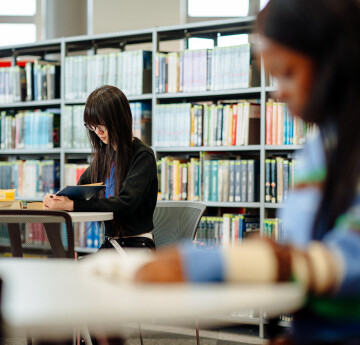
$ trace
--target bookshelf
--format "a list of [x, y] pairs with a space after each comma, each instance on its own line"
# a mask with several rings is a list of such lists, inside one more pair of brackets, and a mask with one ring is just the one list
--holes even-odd
[[[86, 56], [95, 60], [97, 55], [106, 55], [117, 54], [118, 59], [126, 59], [126, 52], [132, 52], [142, 49], [152, 52], [152, 71], [149, 88], [143, 87], [144, 92], [131, 93], [127, 95], [130, 102], [142, 102], [152, 105], [152, 147], [158, 159], [167, 155], [192, 157], [201, 160], [201, 155], [209, 151], [218, 155], [241, 155], [241, 159], [256, 159], [260, 160], [258, 199], [254, 202], [226, 202], [208, 201], [204, 202], [209, 209], [222, 211], [240, 208], [252, 209], [259, 213], [261, 230], [265, 218], [273, 217], [277, 208], [281, 208], [282, 204], [265, 202], [265, 159], [270, 155], [282, 155], [291, 158], [293, 152], [301, 149], [303, 145], [265, 145], [266, 125], [265, 118], [266, 102], [277, 87], [267, 86], [265, 73], [262, 63], [261, 65], [258, 84], [241, 88], [225, 89], [208, 89], [200, 91], [161, 93], [157, 92], [156, 67], [156, 57], [159, 52], [168, 51], [166, 47], [176, 42], [176, 46], [186, 48], [190, 37], [212, 38], [216, 48], [218, 35], [250, 34], [256, 17], [244, 17], [244, 18], [150, 28], [145, 30], [137, 30], [85, 36], [78, 36], [21, 45], [0, 48], [0, 59], [10, 60], [13, 66], [20, 60], [31, 60], [35, 58], [46, 60], [57, 60], [60, 64], [60, 98], [7, 103], [0, 103], [0, 111], [12, 112], [54, 109], [59, 109], [60, 123], [59, 127], [60, 141], [52, 148], [19, 149], [13, 148], [0, 149], [0, 160], [15, 159], [29, 160], [34, 159], [52, 159], [59, 163], [59, 189], [65, 185], [64, 173], [66, 163], [89, 163], [90, 147], [73, 147], [65, 142], [66, 136], [65, 109], [84, 106], [86, 100], [85, 87], [82, 95], [69, 93], [69, 77], [65, 69], [66, 64], [77, 59], [81, 66]], [[235, 100], [239, 99], [258, 99], [260, 104], [260, 139], [258, 144], [250, 145], [218, 146], [178, 146], [174, 147], [153, 145], [158, 123], [157, 105], [177, 103], [190, 103], [211, 102], [216, 103], [223, 100]], [[232, 320], [254, 323], [260, 325], [260, 336], [262, 336], [265, 321], [262, 317], [252, 318], [244, 318], [231, 316]], [[90, 253], [95, 250], [91, 248], [76, 247], [78, 252]], [[39, 196], [21, 198], [25, 201], [38, 201], [43, 199]]]

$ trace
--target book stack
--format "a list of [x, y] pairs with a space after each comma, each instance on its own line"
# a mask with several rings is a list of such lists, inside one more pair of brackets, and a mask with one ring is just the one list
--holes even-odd
[[235, 245], [241, 242], [243, 238], [252, 233], [258, 232], [260, 228], [259, 221], [259, 215], [241, 214], [229, 214], [225, 213], [222, 217], [202, 217], [197, 230], [195, 241], [196, 247], [203, 247], [210, 249], [219, 246], [230, 246]]
[[123, 91], [127, 96], [138, 95], [151, 92], [152, 53], [148, 51], [140, 50], [130, 51], [106, 54], [99, 54], [91, 56], [69, 56], [65, 58], [65, 98], [68, 100], [81, 99], [85, 99], [94, 89], [103, 85], [112, 85], [117, 87]]
[[46, 193], [53, 194], [59, 187], [59, 162], [55, 160], [28, 160], [24, 161], [20, 160], [14, 161], [15, 160], [7, 162], [0, 162], [0, 189], [8, 189], [12, 188], [16, 189], [16, 197], [20, 199], [24, 197], [29, 198], [34, 198], [43, 197]]
[[155, 142], [155, 146], [162, 147], [168, 147], [209, 146], [229, 146], [252, 145], [260, 144], [260, 104], [242, 100], [240, 101], [222, 101], [217, 104], [205, 103], [190, 104], [192, 103], [168, 104], [156, 105]]
[[313, 131], [314, 131], [314, 125], [303, 121], [303, 120], [298, 117], [292, 117], [286, 104], [279, 102], [274, 102], [270, 98], [266, 104], [266, 145], [301, 145], [305, 143], [306, 135]]
[[24, 101], [39, 101], [60, 98], [60, 66], [58, 62], [53, 62], [36, 59], [32, 62], [21, 63], [21, 66], [3, 67], [0, 68], [0, 103], [10, 103]]
[[251, 48], [249, 44], [227, 47], [216, 47], [212, 49], [187, 50], [177, 53], [167, 53], [161, 52], [156, 54], [155, 84], [157, 93], [198, 92], [210, 90], [212, 91], [243, 88], [247, 88], [253, 86], [259, 86], [259, 73], [253, 68], [251, 60]]
[[[18, 111], [17, 113], [2, 111], [0, 114], [0, 127], [1, 149], [48, 149], [59, 145], [58, 138], [59, 138], [60, 116], [55, 116], [60, 114], [60, 109], [51, 109], [48, 111], [42, 111], [38, 110], [30, 111]], [[56, 141], [54, 143], [54, 137]]]
[[282, 203], [287, 201], [289, 190], [294, 187], [295, 175], [295, 169], [296, 159], [288, 159], [281, 157], [273, 157], [265, 159], [265, 203]]

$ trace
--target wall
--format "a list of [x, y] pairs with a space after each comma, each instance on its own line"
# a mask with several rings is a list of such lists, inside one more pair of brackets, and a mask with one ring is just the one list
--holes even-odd
[[48, 39], [55, 38], [78, 35], [85, 35], [87, 32], [87, 0], [42, 0], [41, 5], [41, 19], [42, 39]]
[[93, 33], [101, 33], [139, 29], [145, 29], [157, 26], [181, 24], [180, 6], [180, 0], [93, 0]]

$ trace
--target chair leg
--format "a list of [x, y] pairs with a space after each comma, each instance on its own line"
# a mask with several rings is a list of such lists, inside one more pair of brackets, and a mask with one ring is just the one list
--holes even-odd
[[199, 326], [198, 321], [197, 319], [195, 324], [196, 326], [196, 335], [197, 345], [200, 345], [199, 332]]
[[143, 339], [141, 331], [141, 326], [139, 323], [138, 326], [139, 332], [140, 344], [143, 345]]
[[86, 326], [82, 326], [81, 329], [81, 334], [85, 342], [85, 345], [93, 345], [93, 343], [89, 332]]

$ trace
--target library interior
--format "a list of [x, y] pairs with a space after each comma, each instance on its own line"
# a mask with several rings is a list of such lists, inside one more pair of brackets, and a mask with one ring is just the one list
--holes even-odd
[[185, 344], [217, 345], [254, 344], [285, 345], [360, 345], [360, 138], [358, 134], [360, 103], [360, 0], [10, 0], [0, 5], [0, 344], [146, 345]]

